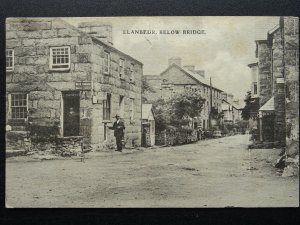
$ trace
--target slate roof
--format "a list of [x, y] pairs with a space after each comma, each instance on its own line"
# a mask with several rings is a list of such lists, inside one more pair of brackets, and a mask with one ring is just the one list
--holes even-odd
[[[210, 81], [207, 79], [203, 77], [199, 74], [196, 72], [194, 72], [179, 66], [176, 64], [171, 64], [170, 66], [161, 73], [162, 74], [169, 70], [171, 67], [175, 67], [182, 71], [189, 76], [198, 82], [205, 85], [206, 86], [210, 87]], [[222, 92], [224, 91], [220, 89], [213, 85], [212, 88]]]

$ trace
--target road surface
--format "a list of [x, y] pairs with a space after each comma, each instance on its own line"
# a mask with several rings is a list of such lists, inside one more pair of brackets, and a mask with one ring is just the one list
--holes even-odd
[[77, 159], [38, 161], [31, 161], [26, 158], [8, 158], [6, 165], [6, 207], [123, 207], [275, 207], [298, 206], [299, 193], [298, 178], [292, 177], [280, 177], [270, 162], [275, 161], [280, 150], [273, 149], [253, 150], [247, 150], [249, 135], [240, 135], [217, 139], [201, 141], [197, 143], [179, 146], [153, 149], [135, 150], [126, 150], [122, 153], [114, 151], [88, 154], [84, 163]]

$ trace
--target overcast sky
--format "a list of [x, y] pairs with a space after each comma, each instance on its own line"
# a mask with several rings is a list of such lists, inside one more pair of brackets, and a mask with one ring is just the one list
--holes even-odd
[[[279, 17], [123, 17], [89, 18], [85, 18], [63, 18], [68, 22], [76, 26], [79, 22], [94, 21], [98, 21], [101, 23], [110, 23], [113, 28], [113, 45], [120, 50], [130, 55], [140, 61], [144, 64], [144, 75], [157, 75], [167, 68], [168, 58], [173, 57], [182, 57], [182, 65], [195, 65], [196, 69], [202, 69], [206, 71], [206, 77], [212, 76], [212, 81], [214, 85], [229, 93], [233, 93], [236, 98], [244, 99], [245, 94], [250, 88], [250, 70], [247, 65], [256, 61], [255, 56], [255, 40], [267, 39], [267, 31], [276, 26], [279, 22]], [[137, 30], [135, 29], [166, 30], [205, 30], [206, 34], [194, 35], [165, 35], [159, 34], [133, 35], [123, 34], [123, 30]]]

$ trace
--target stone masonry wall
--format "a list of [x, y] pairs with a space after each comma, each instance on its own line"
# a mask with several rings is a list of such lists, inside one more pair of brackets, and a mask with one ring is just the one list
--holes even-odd
[[[28, 99], [28, 104], [29, 116], [32, 122], [36, 124], [43, 124], [51, 127], [57, 121], [62, 123], [62, 108], [61, 103], [62, 95], [62, 91], [75, 90], [75, 81], [91, 81], [91, 55], [90, 51], [92, 42], [91, 38], [82, 33], [72, 29], [61, 20], [49, 18], [33, 19], [28, 18], [22, 19], [17, 18], [13, 19], [9, 18], [6, 22], [6, 49], [14, 49], [14, 71], [6, 73], [6, 83], [8, 93], [23, 92], [29, 94]], [[50, 66], [50, 47], [58, 47], [61, 46], [70, 46], [70, 69], [66, 71], [59, 71], [51, 70]], [[91, 107], [91, 91], [81, 92], [81, 118], [87, 119], [90, 115]], [[59, 134], [62, 135], [62, 129]]]
[[287, 137], [287, 145], [299, 140], [299, 36], [299, 32], [298, 28], [299, 24], [299, 19], [295, 17], [283, 17], [284, 29], [284, 38], [285, 56], [284, 60], [285, 68], [284, 67], [285, 75], [285, 82], [286, 100], [287, 98], [286, 107], [286, 115]]
[[[106, 45], [101, 46], [96, 43], [94, 43], [92, 54], [93, 65], [92, 74], [92, 78], [94, 87], [93, 94], [96, 96], [101, 95], [104, 99], [108, 93], [111, 94], [111, 114], [110, 121], [105, 121], [106, 124], [110, 125], [114, 122], [116, 114], [120, 114], [119, 110], [120, 110], [119, 104], [120, 96], [124, 96], [124, 117], [122, 118], [125, 124], [125, 136], [124, 138], [127, 146], [141, 146], [141, 96], [142, 74], [142, 64], [124, 54], [121, 53]], [[93, 133], [91, 142], [95, 144], [115, 145], [115, 139], [113, 135], [113, 131], [107, 129], [107, 140], [104, 141], [103, 105], [103, 101], [99, 100], [98, 104], [93, 105], [92, 133]], [[104, 52], [109, 52], [111, 60], [110, 65], [110, 74], [103, 74], [103, 64]], [[125, 70], [123, 78], [120, 78], [119, 62], [120, 58], [125, 60]], [[131, 99], [134, 103], [133, 114], [133, 118], [131, 118]], [[130, 69], [131, 63], [133, 66], [133, 73], [131, 73]], [[134, 79], [132, 81], [131, 79], [133, 75]]]
[[[119, 96], [122, 95], [125, 99], [125, 107], [124, 120], [126, 128], [125, 135], [127, 139], [127, 143], [140, 145], [141, 135], [141, 86], [142, 64], [129, 56], [75, 29], [59, 19], [48, 18], [38, 19], [37, 18], [13, 19], [9, 18], [6, 22], [6, 48], [14, 50], [15, 60], [13, 72], [7, 72], [6, 76], [7, 94], [7, 104], [9, 94], [17, 92], [28, 93], [28, 108], [32, 122], [36, 124], [43, 124], [47, 126], [53, 126], [57, 121], [62, 125], [62, 91], [75, 90], [75, 82], [88, 81], [92, 81], [92, 86], [91, 90], [84, 90], [80, 91], [80, 134], [89, 138], [92, 144], [98, 144], [100, 147], [106, 144], [104, 140], [104, 125], [102, 119], [103, 108], [102, 101], [107, 93], [111, 93], [112, 97], [111, 122], [114, 120], [113, 116], [119, 112]], [[70, 46], [70, 69], [66, 71], [52, 71], [49, 66], [50, 54], [50, 47], [66, 46]], [[104, 54], [104, 50], [110, 52], [111, 57], [111, 61], [110, 65], [111, 69], [110, 75], [104, 75], [102, 67]], [[125, 75], [122, 81], [119, 76], [119, 58], [125, 59]], [[130, 81], [129, 67], [132, 62], [134, 65], [134, 82]], [[134, 99], [134, 117], [130, 119], [130, 99]], [[108, 142], [112, 143], [114, 140], [111, 130], [108, 133]], [[92, 100], [93, 95], [97, 97], [97, 103], [93, 105]], [[61, 127], [60, 134], [62, 136], [62, 126]]]
[[285, 112], [285, 86], [282, 80], [284, 78], [283, 61], [284, 53], [282, 43], [282, 36], [281, 29], [274, 32], [273, 37], [272, 55], [273, 59], [273, 69], [272, 67], [273, 75], [273, 90], [274, 100], [275, 114], [274, 139], [278, 141], [281, 146], [285, 146], [286, 129]]
[[259, 83], [259, 89], [260, 103], [260, 107], [264, 105], [271, 97], [272, 96], [271, 83], [271, 53], [266, 41], [259, 41], [258, 44], [258, 63]]

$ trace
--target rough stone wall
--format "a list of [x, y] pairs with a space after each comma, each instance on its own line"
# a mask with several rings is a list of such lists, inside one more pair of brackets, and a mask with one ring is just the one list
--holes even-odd
[[260, 107], [264, 105], [271, 97], [272, 96], [271, 83], [271, 52], [269, 47], [268, 46], [267, 41], [260, 41], [259, 40], [257, 49], [258, 55], [257, 53], [258, 59], [258, 63], [259, 83], [259, 89], [260, 103]]
[[285, 114], [285, 86], [282, 80], [284, 76], [283, 64], [284, 54], [282, 42], [282, 36], [281, 29], [276, 30], [273, 35], [272, 58], [272, 65], [273, 79], [269, 82], [273, 84], [274, 105], [275, 109], [274, 140], [278, 140], [281, 146], [285, 146], [286, 127]]
[[286, 103], [286, 115], [287, 137], [287, 145], [294, 141], [298, 141], [299, 137], [299, 75], [299, 37], [298, 39], [299, 32], [298, 28], [299, 24], [298, 18], [292, 17], [283, 17], [284, 29], [284, 48], [285, 52], [284, 61], [285, 69], [284, 67], [285, 77], [285, 89], [287, 102]]
[[[46, 126], [52, 126], [56, 122], [62, 123], [62, 91], [75, 90], [75, 82], [88, 81], [93, 81], [91, 90], [80, 91], [80, 134], [89, 138], [92, 144], [105, 145], [104, 138], [104, 125], [102, 122], [102, 117], [103, 107], [102, 102], [104, 94], [108, 93], [112, 93], [112, 102], [111, 119], [113, 122], [113, 116], [119, 112], [119, 95], [125, 96], [125, 115], [124, 119], [126, 128], [125, 137], [130, 145], [140, 145], [141, 135], [141, 86], [142, 64], [113, 48], [100, 42], [96, 42], [90, 37], [85, 34], [74, 29], [64, 22], [58, 19], [48, 18], [36, 19], [24, 18], [26, 19], [7, 19], [6, 24], [6, 49], [14, 49], [15, 60], [13, 72], [8, 72], [6, 76], [7, 94], [21, 91], [29, 94], [28, 99], [28, 108], [31, 120], [36, 124], [42, 124]], [[70, 46], [70, 69], [67, 71], [54, 71], [50, 70], [49, 62], [50, 58], [50, 47]], [[102, 67], [104, 54], [104, 50], [110, 51], [111, 57], [111, 72], [109, 76], [104, 75]], [[120, 80], [119, 73], [119, 60], [121, 56], [125, 61], [125, 76], [124, 80]], [[135, 78], [134, 82], [129, 82], [129, 67], [132, 62], [134, 65], [134, 72]], [[130, 98], [134, 99], [134, 118], [129, 120]], [[97, 97], [97, 104], [92, 104], [92, 99], [93, 95]], [[109, 131], [108, 136], [109, 141], [113, 142], [113, 136]], [[62, 135], [62, 127], [59, 134]]]
[[[120, 110], [119, 103], [120, 96], [124, 96], [124, 118], [122, 118], [125, 124], [125, 136], [124, 138], [126, 146], [141, 146], [141, 97], [142, 75], [142, 64], [122, 53], [106, 45], [100, 46], [96, 43], [93, 44], [92, 59], [93, 64], [92, 75], [93, 84], [94, 86], [93, 95], [100, 96], [98, 103], [93, 105], [92, 136], [91, 143], [98, 144], [101, 149], [101, 145], [115, 145], [115, 140], [112, 130], [107, 129], [107, 140], [104, 141], [103, 105], [103, 101], [108, 93], [111, 94], [111, 116], [110, 121], [106, 121], [104, 122], [111, 126], [114, 121], [114, 116], [121, 113], [118, 111]], [[110, 62], [110, 74], [104, 74], [103, 69], [104, 52], [109, 52], [111, 61]], [[125, 73], [123, 79], [120, 78], [119, 65], [119, 59], [125, 59]], [[133, 118], [131, 118], [130, 107], [131, 109], [131, 98], [134, 102], [134, 109]], [[130, 79], [132, 75], [130, 69], [131, 64], [134, 64], [133, 71], [134, 80], [132, 82]]]

